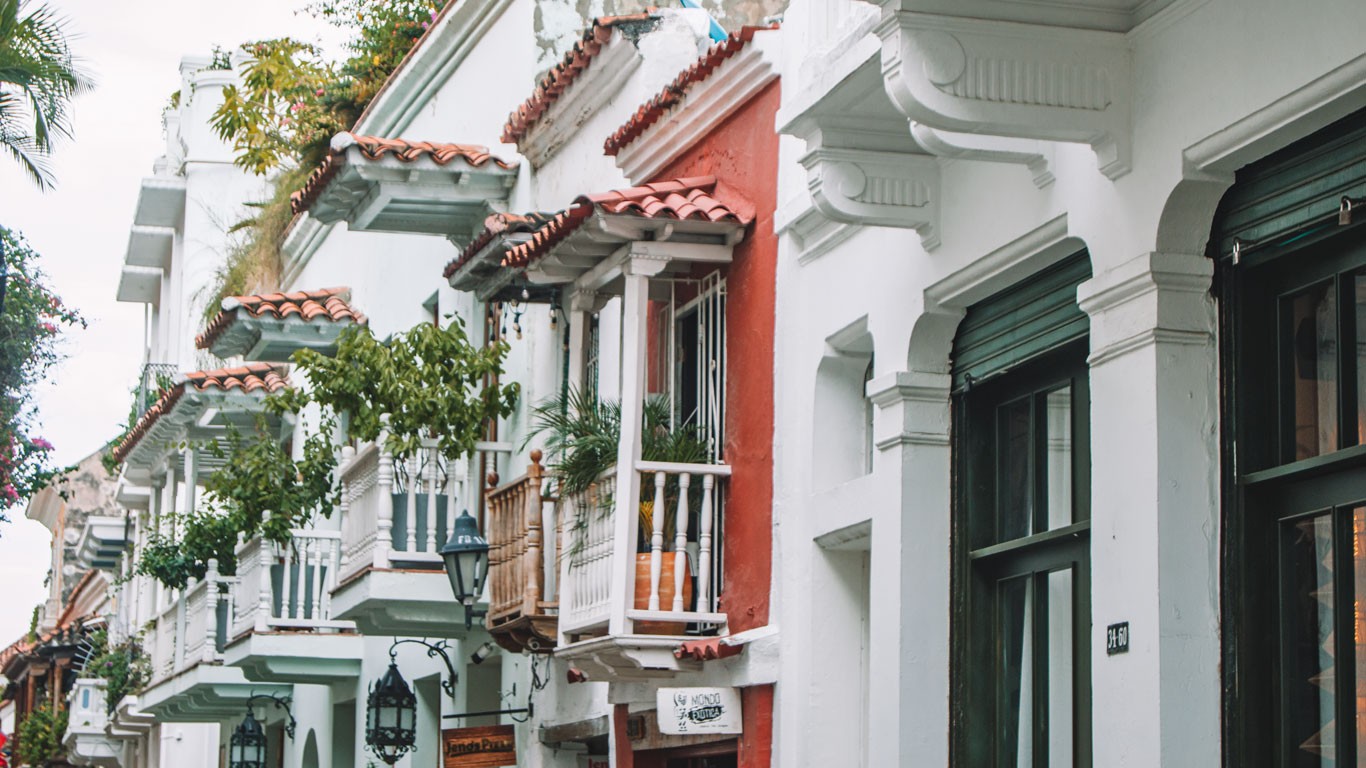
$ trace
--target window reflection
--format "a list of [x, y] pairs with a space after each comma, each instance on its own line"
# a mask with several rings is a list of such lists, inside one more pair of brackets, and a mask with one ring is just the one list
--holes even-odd
[[1336, 300], [1332, 281], [1326, 281], [1290, 297], [1292, 363], [1291, 372], [1294, 408], [1294, 458], [1298, 460], [1328, 453], [1338, 449], [1337, 378], [1336, 354], [1337, 350]]
[[1070, 385], [1048, 393], [1045, 397], [1047, 492], [1047, 528], [1052, 529], [1072, 524], [1072, 416], [1071, 409], [1072, 391]]

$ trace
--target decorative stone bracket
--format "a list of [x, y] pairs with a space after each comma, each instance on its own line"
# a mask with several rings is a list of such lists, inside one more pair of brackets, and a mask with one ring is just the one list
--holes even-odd
[[938, 162], [933, 156], [890, 151], [819, 146], [800, 159], [808, 174], [808, 186], [817, 210], [834, 221], [868, 225], [910, 228], [918, 232], [926, 249], [931, 250], [939, 244], [940, 171]]
[[887, 91], [898, 108], [913, 121], [943, 131], [1089, 144], [1096, 153], [1102, 174], [1114, 180], [1131, 169], [1130, 122], [1130, 60], [1124, 37], [1121, 33], [937, 15], [896, 10], [896, 0], [889, 0], [893, 7], [886, 9], [876, 32], [882, 40], [882, 72]]

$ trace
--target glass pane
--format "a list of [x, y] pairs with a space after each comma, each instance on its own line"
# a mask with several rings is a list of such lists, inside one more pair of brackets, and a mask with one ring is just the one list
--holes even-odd
[[1336, 349], [1337, 345], [1336, 302], [1332, 281], [1326, 281], [1290, 298], [1291, 334], [1291, 371], [1294, 429], [1294, 455], [1296, 460], [1317, 456], [1336, 450], [1338, 446], [1337, 427]]
[[1073, 523], [1072, 507], [1072, 391], [1070, 385], [1049, 393], [1045, 397], [1046, 466], [1047, 498], [1046, 523], [1049, 530]]
[[1333, 536], [1331, 514], [1288, 522], [1282, 531], [1285, 632], [1284, 711], [1286, 715], [1290, 765], [1296, 768], [1317, 768], [1335, 764], [1334, 702], [1336, 687], [1334, 659]]
[[1357, 416], [1356, 425], [1357, 443], [1366, 443], [1366, 274], [1358, 274], [1353, 279], [1353, 288], [1355, 299], [1355, 335]]
[[1356, 674], [1354, 682], [1355, 697], [1357, 758], [1359, 765], [1366, 755], [1366, 676], [1363, 672], [1363, 664], [1366, 660], [1366, 619], [1363, 615], [1361, 596], [1366, 593], [1366, 507], [1359, 507], [1352, 511], [1352, 526], [1353, 600], [1353, 643], [1355, 651], [1355, 668]]
[[1031, 426], [1031, 398], [1024, 398], [998, 408], [999, 459], [998, 502], [998, 541], [1007, 541], [1033, 534], [1033, 501], [1031, 477], [1032, 455]]
[[1074, 727], [1073, 708], [1074, 630], [1073, 615], [1073, 573], [1070, 568], [1049, 573], [1046, 577], [1047, 588], [1048, 686], [1048, 753], [1050, 768], [1070, 768], [1073, 764], [1073, 739]]
[[1032, 642], [1033, 630], [1032, 574], [1004, 580], [999, 584], [999, 617], [1001, 657], [999, 661], [998, 731], [1000, 736], [997, 746], [997, 766], [1016, 768], [1033, 768], [1032, 731], [1033, 727], [1034, 669]]

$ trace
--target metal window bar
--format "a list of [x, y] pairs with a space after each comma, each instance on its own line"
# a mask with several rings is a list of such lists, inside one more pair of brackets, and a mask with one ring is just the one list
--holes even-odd
[[582, 379], [584, 391], [592, 394], [595, 400], [598, 398], [599, 390], [600, 332], [600, 323], [598, 315], [595, 313], [590, 316], [588, 327], [588, 336], [583, 365]]

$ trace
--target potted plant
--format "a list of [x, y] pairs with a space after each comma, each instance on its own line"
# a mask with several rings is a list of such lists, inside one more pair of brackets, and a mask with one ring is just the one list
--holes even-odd
[[[593, 394], [570, 388], [534, 407], [531, 429], [524, 444], [541, 435], [551, 459], [550, 468], [558, 479], [560, 499], [579, 495], [597, 508], [589, 514], [610, 514], [615, 500], [597, 490], [598, 479], [616, 463], [621, 426], [620, 402], [597, 399]], [[642, 432], [642, 460], [683, 463], [709, 463], [708, 448], [692, 424], [674, 425], [668, 401], [654, 396], [644, 402]], [[639, 528], [637, 536], [634, 608], [647, 609], [651, 586], [651, 549], [655, 510], [655, 486], [651, 483], [642, 484], [638, 501]], [[673, 553], [676, 546], [676, 513], [679, 495], [678, 480], [671, 476], [664, 487], [663, 551]], [[660, 606], [673, 605], [676, 557], [669, 556], [661, 561]], [[685, 625], [677, 622], [637, 622], [635, 631], [646, 634], [681, 634]], [[586, 520], [582, 514], [574, 523], [571, 554], [581, 547]], [[684, 605], [692, 604], [692, 575], [685, 557]], [[698, 514], [700, 498], [695, 495], [690, 497], [688, 515]]]

